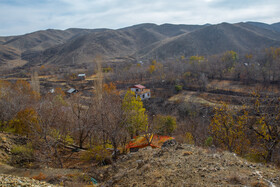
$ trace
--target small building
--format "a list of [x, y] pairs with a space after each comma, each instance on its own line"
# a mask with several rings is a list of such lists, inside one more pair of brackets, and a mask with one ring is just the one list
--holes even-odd
[[146, 89], [146, 87], [142, 85], [138, 84], [139, 85], [135, 85], [131, 87], [130, 86], [131, 92], [132, 90], [135, 94], [137, 99], [139, 96], [141, 99], [142, 100], [147, 99], [151, 97], [151, 94], [150, 89]]
[[142, 62], [144, 61], [138, 61], [137, 63], [141, 65], [145, 64]]
[[49, 91], [49, 93], [53, 93], [51, 94], [55, 93], [55, 89], [53, 88], [52, 87]]
[[81, 80], [85, 80], [86, 78], [86, 74], [78, 74], [78, 79]]
[[66, 92], [69, 94], [71, 94], [79, 92], [79, 91], [73, 88], [71, 88]]

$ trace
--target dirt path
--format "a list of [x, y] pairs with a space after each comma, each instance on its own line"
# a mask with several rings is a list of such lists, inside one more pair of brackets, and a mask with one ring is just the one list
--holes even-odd
[[75, 174], [81, 173], [81, 171], [76, 169], [68, 169], [50, 168], [43, 168], [35, 169], [21, 168], [17, 168], [1, 163], [0, 164], [0, 174], [15, 175], [15, 176], [24, 177], [30, 177], [37, 176], [41, 173], [42, 173], [47, 176], [53, 176]]

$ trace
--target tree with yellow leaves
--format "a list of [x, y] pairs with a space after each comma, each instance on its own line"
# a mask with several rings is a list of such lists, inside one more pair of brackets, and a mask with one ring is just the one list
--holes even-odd
[[32, 108], [27, 108], [23, 110], [19, 112], [18, 112], [15, 118], [9, 121], [9, 126], [14, 129], [15, 133], [23, 135], [27, 135], [28, 136], [31, 132], [31, 124], [38, 124], [38, 117], [36, 111]]
[[252, 116], [254, 116], [250, 121], [249, 128], [254, 132], [261, 144], [261, 148], [265, 150], [264, 154], [263, 152], [264, 159], [268, 162], [272, 161], [272, 157], [273, 153], [276, 149], [280, 142], [280, 98], [270, 97], [266, 96], [262, 96], [258, 93], [253, 92], [253, 96], [255, 97], [255, 101], [253, 107], [253, 112]]
[[116, 85], [114, 83], [110, 82], [111, 83], [105, 84], [103, 86], [103, 91], [107, 94], [119, 95], [119, 91], [116, 89]]
[[245, 134], [245, 124], [247, 123], [248, 117], [248, 113], [244, 110], [242, 115], [238, 115], [234, 114], [234, 112], [230, 110], [227, 104], [223, 103], [221, 107], [216, 107], [215, 109], [215, 113], [210, 125], [210, 131], [216, 143], [223, 148], [226, 149], [231, 152], [234, 152], [238, 154], [243, 154], [244, 151], [249, 144], [250, 143], [246, 137]]
[[189, 63], [191, 64], [195, 64], [195, 63], [199, 64], [204, 61], [205, 57], [204, 59], [204, 56], [191, 56], [189, 59]]
[[123, 109], [126, 121], [126, 123], [125, 121], [128, 130], [132, 137], [134, 134], [139, 135], [140, 132], [146, 131], [148, 123], [148, 118], [146, 113], [145, 112], [145, 108], [143, 107], [143, 103], [140, 98], [140, 97], [135, 98], [135, 93], [131, 91], [127, 91], [122, 103], [122, 109]]

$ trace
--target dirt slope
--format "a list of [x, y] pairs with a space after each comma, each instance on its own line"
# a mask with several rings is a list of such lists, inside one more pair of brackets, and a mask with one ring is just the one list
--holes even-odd
[[262, 184], [262, 186], [280, 186], [280, 171], [272, 166], [260, 164], [251, 163], [232, 154], [227, 152], [217, 152], [217, 151], [199, 148], [191, 145], [177, 145], [173, 147], [161, 149], [151, 149], [147, 148], [143, 149], [138, 152], [129, 154], [122, 157], [116, 164], [106, 169], [105, 172], [108, 176], [107, 182], [103, 182], [105, 186], [257, 186]]

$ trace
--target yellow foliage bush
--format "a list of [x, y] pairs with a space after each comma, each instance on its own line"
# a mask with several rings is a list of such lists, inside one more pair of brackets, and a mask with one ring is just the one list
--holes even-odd
[[185, 143], [190, 144], [194, 144], [195, 143], [194, 140], [193, 135], [189, 132], [187, 132], [185, 136]]
[[26, 144], [28, 145], [22, 145], [18, 146], [18, 145], [13, 146], [12, 150], [11, 151], [12, 155], [10, 160], [10, 164], [14, 165], [25, 166], [23, 167], [30, 166], [31, 161], [34, 161], [34, 151], [31, 144]]
[[86, 151], [82, 154], [81, 159], [85, 161], [91, 161], [102, 162], [106, 157], [110, 156], [110, 152], [105, 148], [102, 145], [98, 145], [91, 149]]

